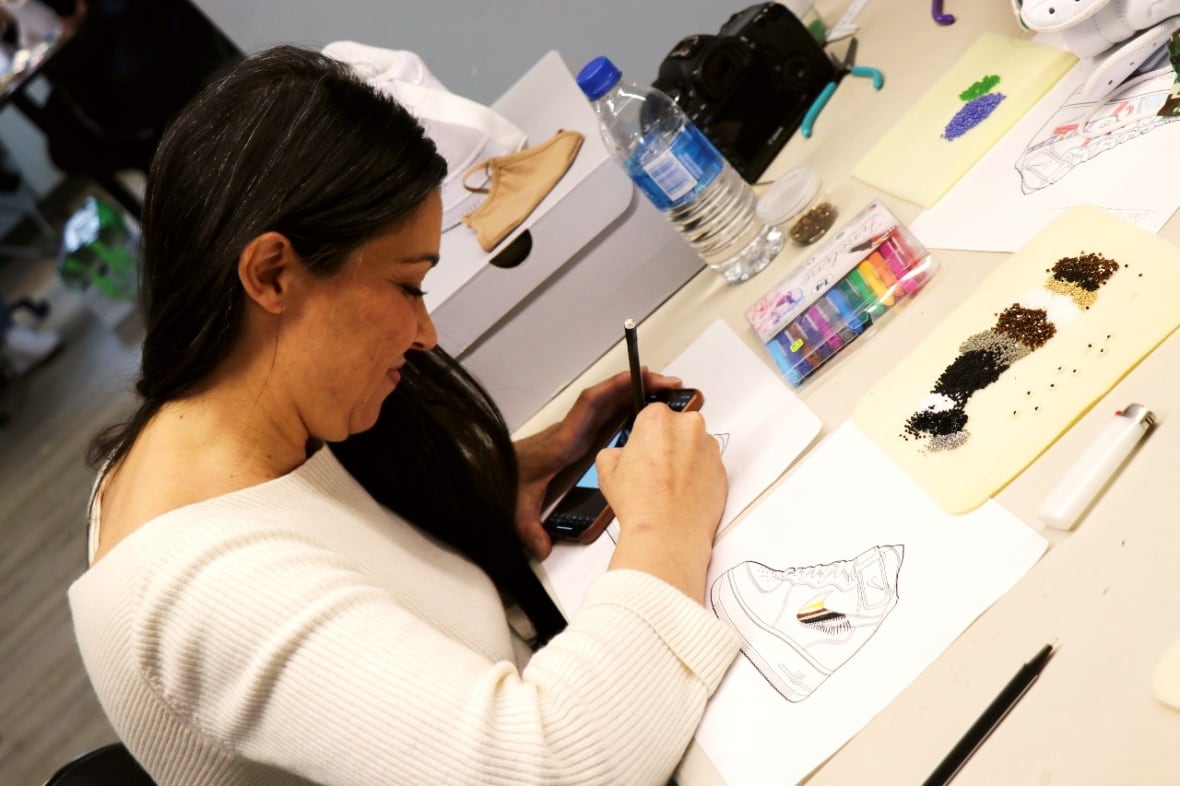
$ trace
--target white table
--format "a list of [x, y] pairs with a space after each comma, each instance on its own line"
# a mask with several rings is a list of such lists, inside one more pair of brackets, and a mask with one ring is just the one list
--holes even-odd
[[[1180, 337], [1173, 335], [1135, 368], [1038, 459], [995, 497], [1003, 506], [1036, 528], [1035, 509], [1075, 456], [1087, 447], [1115, 410], [1134, 400], [1155, 411], [1158, 425], [1074, 532], [1042, 531], [1052, 544], [1045, 557], [858, 735], [812, 775], [809, 784], [916, 784], [926, 777], [1014, 673], [1043, 644], [1054, 641], [1061, 647], [1037, 683], [960, 773], [955, 784], [1180, 784], [1180, 713], [1155, 700], [1150, 687], [1157, 661], [1180, 634], [1180, 427], [1169, 422], [1180, 409], [1174, 385], [1180, 377]], [[922, 0], [873, 0], [861, 15], [858, 62], [882, 69], [886, 88], [875, 95], [856, 79], [843, 84], [822, 113], [811, 139], [793, 138], [763, 177], [766, 181], [805, 161], [819, 171], [831, 196], [846, 218], [878, 197], [908, 224], [920, 209], [849, 178], [849, 173], [880, 131], [924, 93], [933, 75], [948, 67], [985, 30], [1023, 37], [1006, 0], [949, 3], [959, 22], [946, 28], [934, 24]], [[849, 418], [857, 398], [1009, 255], [933, 250], [941, 269], [917, 298], [872, 339], [852, 345], [826, 371], [799, 390], [802, 400], [824, 420], [824, 435]], [[807, 255], [789, 247], [761, 274], [742, 286], [726, 286], [714, 272], [705, 269], [642, 324], [643, 362], [657, 370], [677, 355], [715, 318], [722, 318], [773, 368], [744, 318], [745, 308]], [[621, 341], [519, 430], [529, 434], [562, 417], [581, 388], [627, 367]], [[682, 786], [715, 786], [723, 781], [695, 743], [677, 776]], [[839, 17], [847, 3], [823, 0], [816, 4], [829, 22]], [[1172, 219], [1160, 235], [1180, 245], [1180, 221]], [[869, 109], [880, 114], [880, 123], [865, 122]]]

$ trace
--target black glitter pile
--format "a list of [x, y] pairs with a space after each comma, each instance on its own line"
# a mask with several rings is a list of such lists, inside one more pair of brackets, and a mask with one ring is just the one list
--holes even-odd
[[936, 411], [927, 409], [916, 412], [907, 419], [904, 430], [911, 437], [931, 436], [937, 438], [963, 432], [968, 419], [964, 408], [973, 394], [996, 381], [1016, 360], [1041, 346], [1054, 336], [1056, 329], [1043, 309], [1027, 309], [1015, 303], [999, 314], [994, 328], [974, 336], [962, 345], [960, 353], [938, 378], [931, 392], [946, 397], [955, 403], [953, 407]]
[[932, 389], [934, 393], [946, 396], [960, 406], [964, 406], [970, 397], [977, 391], [995, 382], [1003, 372], [1009, 368], [1009, 364], [1004, 362], [998, 352], [987, 350], [972, 350], [958, 355], [955, 359], [943, 372]]
[[1000, 352], [987, 349], [976, 349], [963, 352], [942, 372], [931, 392], [947, 397], [955, 403], [953, 407], [937, 411], [925, 409], [914, 413], [907, 419], [904, 427], [905, 433], [913, 437], [950, 435], [962, 431], [968, 420], [965, 410], [966, 403], [975, 392], [995, 382], [1010, 365]]
[[915, 413], [908, 418], [905, 425], [905, 433], [912, 437], [937, 436], [943, 436], [960, 432], [965, 426], [968, 419], [964, 409], [956, 407], [951, 409], [938, 411], [924, 410]]

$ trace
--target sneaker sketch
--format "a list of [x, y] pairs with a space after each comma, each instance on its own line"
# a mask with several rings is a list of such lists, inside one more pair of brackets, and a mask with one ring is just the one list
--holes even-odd
[[1180, 119], [1176, 117], [1161, 117], [1157, 113], [1167, 102], [1175, 75], [1162, 75], [1153, 72], [1132, 77], [1114, 94], [1095, 102], [1085, 100], [1080, 86], [1034, 135], [1014, 164], [1021, 181], [1021, 189], [1024, 194], [1030, 194], [1061, 181], [1071, 170], [1124, 143]]
[[744, 561], [720, 576], [710, 587], [710, 597], [715, 615], [731, 624], [743, 638], [742, 652], [770, 684], [789, 701], [798, 702], [812, 694], [832, 673], [851, 658], [877, 630], [898, 601], [898, 578], [904, 554], [903, 545], [874, 546], [853, 559], [812, 566], [775, 570], [755, 561]]

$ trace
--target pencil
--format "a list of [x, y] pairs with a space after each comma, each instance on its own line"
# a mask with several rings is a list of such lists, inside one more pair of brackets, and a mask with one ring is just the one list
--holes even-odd
[[624, 328], [630, 369], [633, 404], [636, 415], [643, 408], [645, 401], [645, 394], [641, 368], [639, 358], [636, 326], [633, 320], [627, 319], [624, 323]]
[[983, 743], [1036, 680], [1053, 653], [1053, 645], [1047, 644], [1029, 661], [1025, 663], [924, 783], [924, 786], [941, 786], [950, 782], [974, 753]]

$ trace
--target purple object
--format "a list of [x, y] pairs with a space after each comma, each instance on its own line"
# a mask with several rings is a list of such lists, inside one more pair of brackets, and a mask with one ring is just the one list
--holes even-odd
[[956, 20], [954, 16], [943, 12], [943, 0], [932, 0], [932, 5], [931, 10], [932, 16], [935, 22], [941, 25], [948, 25], [953, 24]]
[[972, 100], [966, 104], [958, 111], [947, 125], [943, 134], [943, 139], [952, 140], [957, 138], [976, 126], [988, 117], [1005, 97], [1003, 93], [987, 93]]

